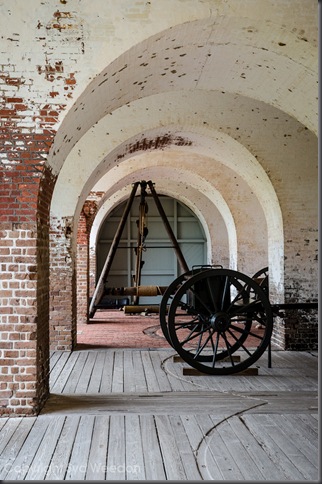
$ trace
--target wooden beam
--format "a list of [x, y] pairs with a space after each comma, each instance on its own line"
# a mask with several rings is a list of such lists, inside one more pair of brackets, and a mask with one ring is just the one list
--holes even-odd
[[[205, 376], [210, 374], [208, 374], [200, 371], [194, 368], [183, 368], [182, 370], [182, 374], [186, 376]], [[253, 368], [251, 367], [237, 373], [230, 374], [229, 376], [235, 376], [233, 375], [240, 376], [251, 376], [258, 375], [258, 368]], [[217, 376], [215, 375], [210, 375], [213, 376]]]
[[158, 196], [154, 188], [152, 181], [148, 181], [147, 183], [150, 189], [152, 195], [165, 227], [169, 237], [173, 245], [181, 268], [183, 273], [189, 271], [189, 268], [186, 262], [182, 252], [170, 225]]
[[[173, 358], [173, 362], [176, 363], [184, 363], [185, 361], [182, 357], [178, 355], [174, 355]], [[241, 358], [240, 359], [240, 355], [232, 355], [232, 359], [235, 362], [240, 362]], [[228, 357], [222, 359], [219, 361], [223, 362], [227, 361], [231, 361], [231, 359]]]
[[121, 219], [119, 225], [108, 254], [102, 271], [98, 282], [95, 289], [94, 294], [91, 301], [89, 311], [89, 318], [93, 317], [95, 313], [95, 307], [100, 301], [104, 294], [104, 283], [106, 280], [110, 269], [118, 246], [122, 235], [125, 224], [133, 202], [137, 189], [139, 182], [136, 182], [133, 186], [131, 194], [128, 200]]

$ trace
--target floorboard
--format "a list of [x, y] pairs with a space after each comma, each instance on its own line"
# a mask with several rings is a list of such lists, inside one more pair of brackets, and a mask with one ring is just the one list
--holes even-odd
[[155, 418], [156, 427], [164, 464], [167, 480], [189, 480], [186, 473], [181, 459], [180, 452], [176, 443], [173, 429], [168, 417], [169, 416], [163, 415], [156, 415]]
[[[34, 459], [35, 453], [41, 445], [43, 437], [50, 423], [50, 419], [40, 417], [29, 422], [29, 419], [25, 419], [27, 423], [33, 423], [33, 425], [30, 429], [28, 436], [23, 443], [15, 460], [14, 461], [14, 466], [11, 466], [9, 471], [6, 475], [6, 480], [23, 480], [25, 476], [32, 464]], [[12, 441], [10, 441], [10, 448], [12, 444]], [[7, 460], [6, 465], [10, 462]], [[21, 436], [19, 436], [19, 440], [21, 440]]]
[[108, 416], [95, 416], [95, 419], [93, 429], [92, 438], [88, 461], [84, 463], [86, 466], [86, 480], [94, 481], [97, 480], [105, 480], [108, 473], [107, 466], [107, 449], [109, 437], [110, 417]]
[[168, 417], [170, 425], [173, 430], [174, 437], [186, 476], [186, 480], [195, 481], [201, 480], [201, 477], [196, 460], [193, 454], [187, 434], [184, 426], [182, 422], [181, 416], [174, 416], [172, 415]]
[[46, 473], [46, 480], [63, 480], [69, 467], [70, 458], [76, 435], [78, 430], [80, 418], [79, 416], [69, 415], [65, 420], [59, 439], [55, 447], [50, 463], [49, 467]]
[[[61, 369], [60, 373], [56, 375], [54, 382], [53, 383], [50, 377], [50, 387], [52, 391], [62, 392], [69, 378], [69, 385], [73, 385], [73, 375], [72, 371], [79, 357], [84, 358], [85, 356], [78, 352], [71, 352], [68, 357], [65, 361], [63, 366]], [[78, 380], [79, 374], [80, 366], [78, 361], [78, 365], [75, 370], [75, 376]], [[52, 375], [49, 376], [52, 377]]]
[[[0, 479], [3, 479], [4, 477], [12, 467], [12, 465], [18, 457], [18, 455], [21, 460], [20, 453], [21, 449], [26, 438], [32, 427], [35, 422], [35, 418], [32, 417], [28, 419], [22, 418], [17, 422], [13, 422], [13, 425], [10, 425], [11, 419], [7, 422], [8, 432], [6, 432], [6, 437], [5, 441], [10, 438], [9, 444], [5, 446], [0, 458]], [[10, 435], [10, 428], [14, 428], [14, 431], [12, 435]]]
[[[281, 480], [312, 480], [312, 474], [310, 477], [307, 472], [307, 462], [296, 448], [293, 442], [292, 435], [287, 436], [272, 419], [265, 415], [248, 415], [243, 417], [248, 427], [259, 443], [267, 453], [274, 466], [279, 470], [282, 476]], [[316, 477], [316, 471], [314, 468], [313, 473]], [[316, 454], [316, 462], [318, 456]]]
[[110, 394], [112, 391], [113, 370], [114, 366], [114, 352], [104, 352], [105, 357], [103, 369], [101, 379], [100, 386], [98, 390], [99, 393], [105, 393]]
[[50, 416], [49, 424], [45, 432], [40, 446], [34, 450], [34, 458], [24, 478], [27, 480], [45, 480], [47, 472], [50, 468], [51, 460], [58, 441], [59, 441], [61, 433], [66, 417], [64, 416], [55, 416], [57, 417]]
[[87, 389], [88, 393], [99, 393], [102, 382], [102, 376], [105, 364], [105, 354], [103, 353], [96, 353], [96, 356], [93, 369], [90, 380], [88, 384], [88, 388]]
[[125, 480], [126, 474], [125, 442], [125, 415], [123, 414], [111, 416], [110, 421], [109, 438], [108, 442], [107, 459], [107, 467], [108, 471], [106, 475], [106, 480]]
[[5, 481], [42, 480], [104, 481], [131, 480], [148, 481], [185, 480], [198, 481], [202, 480], [299, 481], [317, 481], [319, 477], [318, 363], [317, 354], [273, 351], [273, 368], [267, 368], [267, 354], [258, 360], [258, 375], [209, 375], [187, 376], [182, 375], [183, 361], [174, 362], [172, 350], [158, 348], [153, 350], [109, 349], [84, 349], [72, 352], [53, 352], [51, 356], [50, 397], [38, 417], [4, 417], [0, 419], [0, 478]]
[[145, 480], [145, 470], [143, 449], [142, 440], [140, 416], [135, 414], [131, 415], [127, 415], [125, 422], [125, 445], [126, 467], [126, 480]]
[[71, 454], [68, 464], [65, 480], [83, 480], [85, 479], [87, 467], [84, 463], [88, 462], [94, 424], [95, 418], [93, 415], [85, 415], [80, 418], [77, 432]]
[[242, 468], [244, 467], [243, 475], [247, 477], [248, 480], [253, 480], [255, 475], [257, 475], [256, 480], [262, 480], [269, 476], [271, 480], [278, 480], [281, 476], [280, 472], [272, 465], [272, 461], [260, 445], [255, 437], [251, 434], [243, 421], [238, 415], [228, 420], [230, 427], [234, 433], [234, 440], [237, 440], [242, 446], [243, 454], [248, 453], [247, 458], [245, 458], [245, 465], [247, 461], [247, 468], [241, 463]]
[[151, 359], [150, 352], [148, 351], [142, 351], [141, 353], [143, 368], [144, 368], [146, 385], [147, 385], [147, 391], [150, 392], [159, 392], [160, 390], [160, 386], [157, 378], [155, 373], [153, 363]]
[[41, 414], [55, 415], [59, 414], [64, 415], [103, 414], [145, 413], [158, 414], [180, 414], [180, 412], [191, 414], [204, 413], [208, 414], [215, 410], [218, 415], [227, 415], [238, 412], [244, 412], [260, 414], [281, 414], [287, 410], [287, 414], [296, 414], [304, 412], [318, 412], [317, 392], [263, 392], [259, 395], [254, 392], [242, 392], [228, 394], [220, 392], [185, 392], [176, 392], [140, 393], [133, 392], [129, 393], [113, 393], [109, 395], [77, 394], [52, 394]]
[[124, 388], [124, 352], [116, 352], [114, 355], [113, 373], [112, 380], [112, 393], [119, 392], [123, 392]]
[[53, 387], [59, 376], [60, 378], [62, 369], [65, 365], [67, 360], [69, 360], [71, 356], [71, 353], [66, 351], [56, 351], [51, 353], [50, 360], [50, 386]]

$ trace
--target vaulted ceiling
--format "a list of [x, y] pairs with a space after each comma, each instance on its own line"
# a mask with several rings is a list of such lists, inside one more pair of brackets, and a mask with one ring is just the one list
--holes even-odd
[[[83, 204], [92, 190], [106, 192], [104, 214], [129, 195], [132, 182], [141, 179], [153, 179], [159, 192], [178, 198], [203, 217], [205, 227], [210, 231], [213, 206], [225, 221], [230, 240], [238, 238], [245, 246], [268, 244], [268, 251], [274, 259], [273, 245], [283, 238], [282, 212], [292, 211], [285, 201], [282, 208], [278, 191], [283, 180], [296, 180], [305, 160], [314, 160], [309, 172], [316, 171], [317, 129], [317, 6], [315, 1], [287, 0], [280, 1], [260, 0], [172, 1], [134, 2], [125, 1], [111, 3], [99, 2], [100, 10], [94, 16], [96, 1], [90, 13], [82, 3], [77, 15], [89, 14], [83, 24], [84, 50], [92, 55], [79, 68], [77, 76], [79, 80], [69, 107], [59, 127], [48, 161], [58, 178], [51, 209], [55, 216], [73, 216], [76, 224]], [[283, 255], [278, 249], [276, 259]]]

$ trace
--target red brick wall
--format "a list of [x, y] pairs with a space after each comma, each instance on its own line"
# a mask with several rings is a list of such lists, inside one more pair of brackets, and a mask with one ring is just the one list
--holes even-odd
[[[12, 121], [2, 122], [0, 144], [1, 162], [0, 219], [0, 253], [1, 263], [0, 308], [1, 314], [0, 337], [1, 341], [0, 360], [1, 383], [0, 392], [0, 414], [32, 414], [40, 409], [48, 394], [49, 356], [48, 331], [48, 304], [49, 284], [48, 245], [48, 226], [49, 206], [55, 179], [48, 169], [44, 167], [43, 155], [47, 153], [54, 134], [47, 132], [42, 135], [21, 133], [19, 129], [15, 127], [16, 117], [12, 111]], [[1, 116], [9, 116], [7, 110]]]
[[76, 322], [75, 263], [74, 257], [72, 253], [72, 218], [56, 219], [51, 216], [50, 227], [50, 348], [53, 350], [71, 350], [75, 347], [76, 341]]
[[81, 212], [78, 225], [76, 258], [73, 253], [72, 243], [73, 233], [73, 218], [58, 219], [52, 216], [50, 223], [50, 350], [71, 350], [75, 348], [77, 342], [76, 333], [78, 324], [86, 324], [88, 320], [89, 274], [89, 234], [97, 209], [97, 203], [92, 200], [87, 200]]
[[89, 261], [88, 257], [89, 243], [89, 233], [88, 235], [86, 216], [83, 209], [79, 221], [77, 239], [77, 324], [86, 324], [88, 320], [88, 308], [89, 286], [89, 269], [88, 265]]
[[1, 322], [0, 329], [1, 333], [0, 368], [1, 377], [0, 398], [1, 413], [7, 413], [16, 412], [20, 414], [30, 413], [33, 406], [33, 400], [36, 396], [37, 372], [36, 358], [37, 344], [37, 312], [36, 301], [37, 287], [36, 260], [36, 225], [31, 223], [7, 222], [1, 222], [0, 239], [1, 273], [0, 309], [1, 315]]
[[283, 318], [278, 317], [274, 318], [274, 329], [272, 339], [272, 343], [285, 350], [308, 351], [318, 351], [318, 309], [295, 309], [293, 310], [287, 310], [283, 311]]
[[89, 297], [91, 294], [89, 285], [90, 283], [89, 273], [90, 275], [89, 260], [89, 238], [92, 225], [97, 209], [97, 203], [93, 200], [87, 200], [85, 203], [81, 213], [78, 227], [77, 242], [77, 324], [84, 324], [88, 322], [88, 313]]
[[0, 329], [0, 413], [21, 415], [37, 413], [43, 404], [48, 395], [49, 363], [49, 258], [48, 235], [50, 202], [56, 177], [51, 172], [44, 164], [56, 133], [52, 127], [57, 124], [59, 114], [65, 106], [36, 103], [31, 91], [33, 81], [26, 76], [19, 76], [13, 65], [0, 65], [0, 264], [0, 312], [1, 316]]

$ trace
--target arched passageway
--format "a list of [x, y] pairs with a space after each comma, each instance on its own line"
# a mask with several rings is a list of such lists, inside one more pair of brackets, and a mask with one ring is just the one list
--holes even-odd
[[[180, 266], [173, 246], [153, 198], [147, 194], [145, 201], [147, 208], [144, 225], [146, 232], [142, 257], [141, 285], [152, 285], [167, 286], [181, 274]], [[202, 265], [207, 263], [206, 255], [207, 255], [206, 239], [199, 221], [187, 207], [170, 197], [158, 196], [160, 202], [173, 231], [182, 253], [189, 268], [195, 265]], [[125, 224], [120, 243], [108, 275], [108, 279], [110, 287], [127, 287], [132, 285], [135, 277], [138, 228], [140, 196], [136, 196]], [[103, 222], [96, 237], [96, 283], [102, 270], [125, 208], [125, 202], [123, 202], [110, 213]], [[140, 297], [140, 304], [157, 304], [161, 302], [161, 296], [150, 297]]]
[[[229, 244], [226, 256], [228, 265], [249, 273], [266, 259], [270, 268], [270, 293], [273, 301], [317, 299], [317, 21], [316, 2], [307, 2], [305, 10], [300, 0], [280, 2], [222, 2], [186, 0], [184, 10], [180, 0], [164, 0], [172, 15], [157, 2], [145, 2], [134, 15], [129, 3], [100, 2], [100, 18], [96, 14], [97, 10], [70, 0], [66, 6], [40, 2], [39, 9], [31, 8], [28, 1], [19, 6], [14, 2], [15, 20], [20, 26], [20, 42], [11, 40], [17, 35], [9, 7], [4, 8], [4, 35], [10, 47], [10, 65], [4, 61], [1, 82], [4, 87], [6, 107], [0, 114], [5, 121], [2, 162], [4, 212], [1, 217], [1, 252], [4, 258], [2, 306], [5, 320], [4, 339], [14, 352], [4, 366], [14, 369], [4, 388], [4, 412], [24, 413], [36, 412], [48, 394], [49, 339], [56, 348], [72, 349], [76, 339], [76, 264], [78, 247], [88, 243], [90, 231], [99, 218], [128, 197], [131, 183], [139, 179], [152, 179], [162, 194], [175, 198], [189, 207], [200, 220], [208, 241], [208, 260], [216, 261], [215, 242], [218, 228]], [[281, 322], [276, 339], [282, 347], [292, 341], [316, 341], [316, 322], [313, 317], [306, 328]], [[26, 44], [33, 57], [21, 50]], [[27, 371], [24, 350], [28, 359]]]

